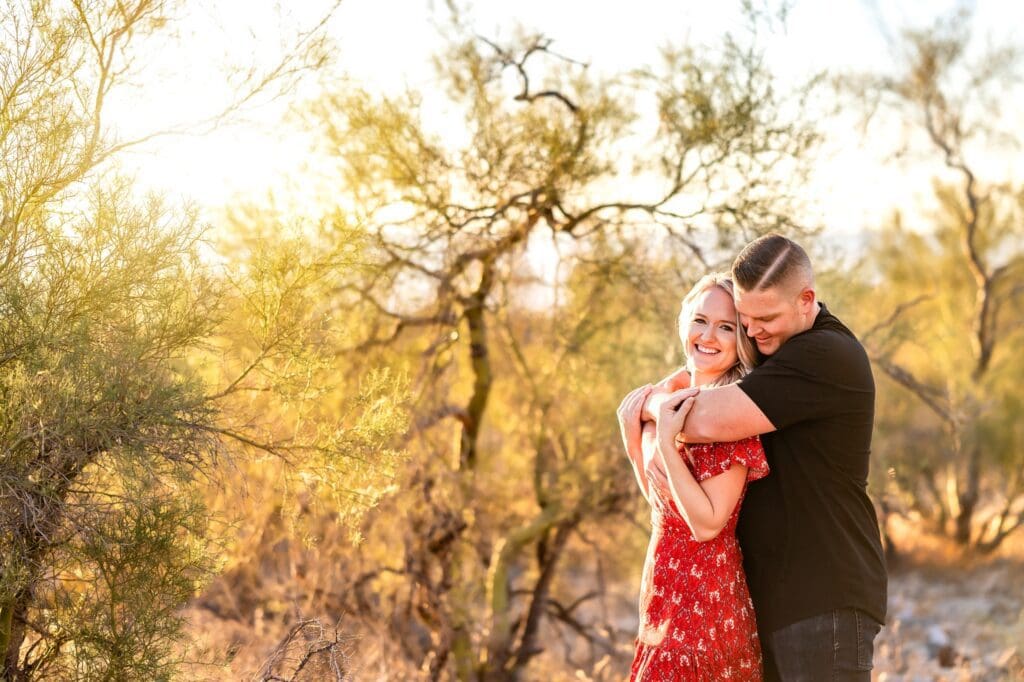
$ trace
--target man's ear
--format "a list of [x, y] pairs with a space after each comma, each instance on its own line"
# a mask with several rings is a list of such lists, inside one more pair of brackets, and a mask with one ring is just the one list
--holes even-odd
[[798, 304], [801, 310], [801, 312], [806, 313], [810, 311], [816, 299], [816, 295], [814, 289], [809, 287], [807, 287], [802, 290], [798, 296]]

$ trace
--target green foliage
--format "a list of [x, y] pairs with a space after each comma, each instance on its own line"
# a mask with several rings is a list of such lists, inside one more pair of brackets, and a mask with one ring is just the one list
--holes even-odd
[[[5, 608], [23, 628], [28, 621], [41, 638], [25, 650], [22, 668], [44, 675], [46, 670], [77, 670], [75, 677], [110, 679], [100, 670], [142, 670], [166, 664], [168, 638], [181, 624], [168, 615], [190, 595], [206, 561], [200, 549], [187, 548], [201, 532], [202, 514], [187, 504], [187, 480], [214, 446], [210, 436], [195, 426], [209, 423], [215, 411], [204, 399], [202, 383], [187, 368], [186, 357], [211, 331], [218, 318], [216, 287], [197, 260], [199, 233], [193, 219], [165, 208], [156, 199], [139, 208], [127, 198], [123, 179], [93, 190], [86, 213], [37, 234], [37, 247], [23, 254], [19, 269], [9, 266], [0, 295], [5, 310], [0, 392], [5, 397], [2, 437], [4, 501], [1, 532], [8, 550], [0, 577]], [[3, 640], [6, 655], [17, 657], [16, 635]], [[146, 561], [131, 567], [132, 557], [147, 553]], [[75, 585], [81, 581], [93, 587], [81, 594]], [[151, 573], [158, 564], [167, 572]], [[181, 538], [180, 527], [193, 539]]]
[[972, 43], [968, 11], [958, 11], [926, 28], [904, 31], [899, 46], [903, 55], [892, 75], [863, 77], [853, 81], [873, 112], [879, 108], [907, 125], [907, 147], [936, 160], [932, 171], [935, 206], [926, 232], [908, 230], [898, 216], [871, 244], [866, 278], [882, 285], [874, 296], [885, 316], [869, 319], [869, 344], [876, 367], [890, 379], [879, 402], [890, 414], [879, 423], [880, 448], [903, 504], [930, 519], [963, 546], [989, 552], [1024, 522], [1024, 490], [1020, 473], [1023, 462], [1015, 441], [1016, 401], [1006, 399], [1022, 372], [1015, 350], [1021, 342], [1021, 328], [1011, 320], [1019, 309], [1024, 260], [1021, 244], [1021, 187], [985, 161], [1004, 146], [992, 141], [1017, 139], [1000, 106], [1019, 92], [1021, 52], [1016, 45], [991, 46], [978, 53]]
[[346, 310], [334, 299], [346, 281], [363, 268], [360, 232], [332, 220], [315, 229], [299, 225], [290, 228], [266, 219], [242, 222], [237, 216], [233, 223], [235, 244], [224, 248], [234, 254], [229, 266], [230, 293], [226, 299], [226, 315], [204, 363], [213, 383], [226, 387], [217, 394], [230, 429], [260, 435], [259, 443], [247, 443], [258, 454], [280, 456], [285, 465], [276, 482], [290, 496], [309, 492], [347, 524], [374, 505], [402, 456], [396, 438], [408, 428], [406, 377], [400, 367], [367, 360], [366, 364], [352, 364], [342, 351], [365, 321], [359, 311]]
[[[109, 94], [139, 73], [137, 44], [164, 27], [167, 5], [159, 0], [54, 3], [7, 0], [0, 7], [5, 38], [0, 45], [0, 504], [0, 678], [170, 679], [181, 657], [174, 649], [182, 628], [180, 609], [214, 569], [206, 536], [210, 516], [196, 484], [218, 474], [216, 465], [249, 448], [280, 457], [287, 451], [338, 454], [337, 444], [363, 448], [381, 428], [371, 420], [362, 432], [357, 413], [350, 423], [307, 418], [305, 405], [319, 395], [307, 382], [322, 365], [311, 296], [329, 268], [295, 259], [295, 244], [263, 252], [230, 278], [218, 272], [196, 211], [138, 195], [134, 181], [117, 174], [116, 155], [140, 140], [122, 140], [106, 126], [105, 109]], [[286, 408], [279, 423], [265, 424], [235, 397], [258, 376], [267, 382], [254, 388]], [[304, 67], [302, 58], [286, 59], [276, 72], [251, 71], [243, 102]], [[319, 43], [316, 30], [301, 37], [313, 53]], [[241, 319], [238, 348], [227, 343]]]
[[172, 646], [182, 638], [182, 606], [200, 589], [215, 568], [206, 540], [208, 514], [192, 487], [178, 474], [148, 470], [137, 463], [122, 464], [126, 471], [105, 471], [105, 464], [116, 465], [117, 461], [101, 462], [80, 481], [87, 493], [71, 500], [76, 509], [75, 531], [66, 544], [67, 558], [38, 600], [47, 615], [47, 637], [39, 640], [40, 659], [47, 663], [34, 669], [37, 675], [84, 680], [136, 679], [171, 680], [178, 658]]
[[[996, 345], [991, 367], [979, 375], [975, 308], [977, 288], [964, 262], [955, 220], [944, 213], [936, 216], [937, 229], [933, 235], [914, 234], [897, 224], [877, 235], [867, 256], [866, 278], [885, 283], [871, 292], [872, 309], [891, 312], [886, 320], [863, 308], [859, 316], [864, 327], [872, 330], [866, 339], [880, 371], [875, 446], [878, 459], [877, 471], [889, 471], [893, 510], [914, 511], [932, 522], [940, 530], [951, 533], [961, 508], [957, 500], [967, 486], [968, 462], [976, 457], [980, 468], [979, 493], [984, 502], [974, 526], [979, 547], [996, 537], [982, 529], [1002, 515], [1007, 526], [1014, 523], [1015, 500], [1021, 495], [1019, 432], [1021, 406], [1014, 396], [1024, 368], [1011, 350], [1022, 341], [1020, 329], [1004, 316], [991, 332]], [[987, 230], [994, 228], [992, 213], [984, 213], [980, 224]], [[943, 209], [957, 215], [955, 207], [948, 205]]]

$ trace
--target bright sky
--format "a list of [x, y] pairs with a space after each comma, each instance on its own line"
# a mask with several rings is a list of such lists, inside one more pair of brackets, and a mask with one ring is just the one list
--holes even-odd
[[[329, 0], [305, 0], [284, 8], [270, 0], [189, 0], [181, 12], [179, 38], [155, 52], [157, 75], [117, 105], [112, 118], [128, 135], [163, 125], [199, 119], [224, 100], [223, 63], [268, 64], [279, 49], [279, 27], [309, 26], [329, 4]], [[712, 45], [724, 31], [744, 31], [736, 3], [695, 0], [631, 0], [628, 4], [579, 0], [479, 0], [468, 14], [480, 34], [499, 38], [510, 34], [517, 22], [554, 38], [556, 50], [603, 72], [615, 72], [655, 62], [660, 47], [673, 40]], [[308, 139], [292, 128], [278, 124], [288, 98], [251, 110], [247, 121], [206, 134], [166, 138], [146, 145], [130, 158], [144, 184], [196, 202], [212, 211], [239, 197], [262, 197], [285, 186], [294, 206], [315, 202], [329, 188], [317, 187], [309, 168]], [[884, 69], [891, 60], [881, 27], [923, 23], [952, 3], [918, 1], [895, 3], [865, 0], [797, 0], [784, 30], [767, 37], [768, 58], [780, 76], [795, 80], [822, 68]], [[445, 0], [343, 0], [330, 25], [339, 70], [359, 82], [386, 91], [429, 86], [432, 73], [428, 58], [440, 43], [434, 25], [446, 17]], [[863, 140], [849, 132], [849, 121], [832, 125], [826, 144], [827, 157], [818, 165], [807, 193], [817, 199], [816, 217], [837, 235], [848, 235], [878, 223], [893, 206], [927, 201], [929, 184], [884, 158], [893, 140]], [[980, 2], [975, 25], [997, 37], [1024, 23], [1024, 3]], [[302, 93], [315, 92], [311, 82]]]

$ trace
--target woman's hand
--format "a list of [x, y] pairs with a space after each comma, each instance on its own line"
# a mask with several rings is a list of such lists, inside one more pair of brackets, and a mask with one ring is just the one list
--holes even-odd
[[696, 395], [701, 389], [684, 387], [681, 389], [670, 390], [656, 384], [649, 395], [641, 413], [641, 421], [657, 421], [659, 418], [659, 412], [662, 405], [670, 399], [678, 402], [680, 395], [691, 396]]
[[661, 396], [657, 409], [655, 432], [645, 450], [644, 473], [648, 483], [668, 493], [669, 489], [668, 478], [668, 465], [666, 461], [667, 453], [677, 453], [678, 449], [676, 438], [682, 429], [687, 415], [692, 408], [697, 389], [683, 389]]
[[675, 448], [676, 438], [682, 430], [686, 419], [694, 404], [696, 394], [699, 389], [686, 388], [670, 393], [660, 402], [656, 416], [658, 442]]
[[652, 421], [656, 419], [658, 403], [671, 393], [690, 386], [690, 376], [687, 367], [683, 366], [653, 385], [651, 396], [643, 408], [640, 418], [645, 421]]
[[640, 414], [652, 388], [649, 384], [631, 391], [622, 401], [617, 411], [622, 437], [638, 486], [645, 500], [650, 501], [646, 475], [644, 474], [643, 425]]
[[628, 455], [635, 460], [639, 459], [642, 455], [642, 434], [641, 411], [652, 390], [652, 386], [648, 384], [632, 391], [623, 399], [618, 408], [617, 413], [622, 439]]
[[725, 526], [742, 492], [746, 477], [746, 466], [735, 465], [699, 483], [680, 456], [676, 440], [694, 403], [696, 394], [691, 388], [671, 393], [659, 407], [656, 427], [656, 451], [645, 473], [648, 483], [658, 489], [667, 488], [668, 494], [697, 541], [704, 542], [717, 536]]

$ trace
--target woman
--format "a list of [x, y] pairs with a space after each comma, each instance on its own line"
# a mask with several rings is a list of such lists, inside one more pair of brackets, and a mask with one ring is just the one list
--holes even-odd
[[[665, 388], [647, 386], [631, 392], [621, 403], [618, 414], [624, 440], [640, 489], [652, 508], [652, 535], [643, 572], [640, 595], [640, 627], [631, 674], [631, 680], [762, 680], [761, 655], [753, 609], [742, 568], [742, 559], [735, 535], [737, 516], [747, 482], [765, 476], [769, 471], [758, 437], [735, 442], [681, 446], [676, 441], [692, 403]], [[722, 385], [738, 380], [752, 367], [756, 353], [740, 326], [733, 302], [731, 281], [721, 273], [702, 277], [683, 300], [679, 323], [690, 386]], [[644, 421], [645, 407], [654, 415], [654, 422]], [[664, 476], [651, 464], [657, 461]]]

